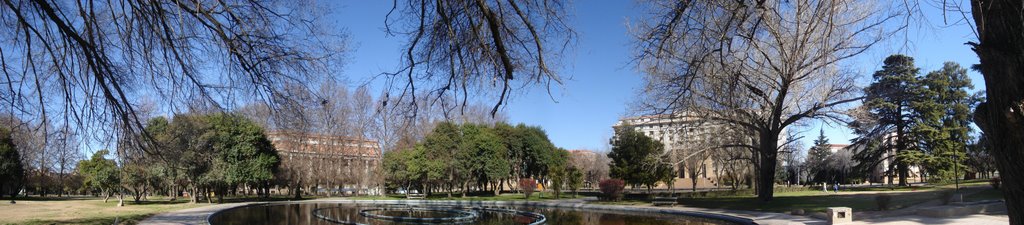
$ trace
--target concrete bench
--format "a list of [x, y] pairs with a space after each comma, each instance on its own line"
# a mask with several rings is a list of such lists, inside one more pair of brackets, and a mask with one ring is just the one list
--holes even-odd
[[828, 220], [829, 224], [836, 224], [849, 223], [853, 221], [852, 209], [848, 207], [830, 207], [825, 211], [828, 216]]
[[665, 206], [663, 205], [673, 206], [677, 204], [678, 202], [678, 198], [674, 197], [654, 197], [651, 202], [653, 206]]
[[426, 195], [424, 194], [407, 194], [406, 197], [408, 199], [422, 199], [426, 197]]

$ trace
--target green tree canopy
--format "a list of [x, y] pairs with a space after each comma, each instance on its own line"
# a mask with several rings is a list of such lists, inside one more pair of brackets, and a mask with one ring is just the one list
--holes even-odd
[[924, 167], [931, 175], [931, 179], [938, 182], [951, 181], [956, 177], [963, 176], [967, 142], [971, 140], [969, 134], [971, 130], [972, 116], [971, 105], [974, 100], [967, 90], [973, 87], [965, 69], [953, 62], [946, 62], [941, 69], [929, 73], [921, 80], [926, 89], [922, 96], [923, 100], [918, 102], [914, 107], [917, 112], [917, 122], [913, 128], [916, 144], [920, 150], [926, 152], [928, 156], [922, 159]]
[[527, 177], [540, 180], [550, 179], [550, 170], [553, 165], [565, 165], [568, 160], [568, 152], [555, 147], [541, 128], [521, 124], [514, 126], [504, 123], [498, 123], [493, 126], [483, 124], [467, 123], [459, 124], [452, 121], [438, 122], [431, 133], [427, 134], [421, 142], [416, 144], [414, 148], [385, 153], [384, 167], [388, 181], [406, 188], [420, 187], [427, 192], [437, 190], [446, 191], [449, 196], [456, 192], [461, 192], [464, 196], [474, 183], [482, 191], [491, 191], [498, 196], [510, 179]]
[[825, 136], [823, 130], [820, 130], [820, 133], [818, 137], [814, 142], [814, 146], [812, 146], [808, 153], [808, 158], [807, 162], [808, 170], [812, 177], [812, 182], [830, 182], [828, 160], [831, 154], [829, 145], [829, 141]]
[[[911, 148], [911, 130], [914, 124], [913, 107], [921, 104], [923, 89], [918, 78], [919, 70], [914, 64], [912, 57], [896, 54], [885, 58], [882, 69], [877, 71], [873, 75], [873, 83], [865, 89], [866, 98], [864, 103], [872, 117], [878, 122], [871, 133], [877, 138], [884, 138], [891, 133], [895, 135], [893, 147], [896, 151], [895, 163], [900, 185], [907, 185], [907, 178], [909, 174], [909, 162], [917, 159], [907, 158], [914, 155], [901, 153]], [[889, 148], [879, 148], [878, 151], [885, 151]]]
[[109, 154], [109, 150], [101, 150], [94, 153], [90, 159], [80, 161], [77, 167], [80, 173], [83, 177], [83, 182], [85, 186], [95, 189], [99, 189], [108, 196], [114, 192], [121, 184], [121, 179], [120, 172], [116, 163], [114, 160], [105, 158]]
[[205, 136], [211, 139], [212, 145], [212, 150], [219, 153], [219, 159], [223, 161], [224, 181], [230, 184], [256, 184], [270, 182], [280, 163], [279, 155], [265, 135], [261, 127], [245, 118], [237, 115], [220, 113], [209, 116], [209, 121], [212, 129]]
[[671, 176], [674, 174], [670, 165], [663, 162], [662, 154], [664, 150], [663, 144], [627, 126], [618, 129], [617, 136], [612, 140], [613, 146], [611, 152], [607, 155], [612, 161], [610, 167], [610, 174], [612, 178], [618, 178], [624, 180], [627, 184], [635, 186], [644, 185], [651, 189], [657, 182], [667, 180], [664, 176]]
[[4, 194], [8, 194], [12, 197], [11, 202], [14, 202], [13, 198], [19, 192], [25, 177], [25, 172], [24, 167], [21, 161], [21, 157], [12, 138], [12, 131], [4, 127], [0, 127], [0, 197]]
[[502, 139], [496, 135], [492, 128], [483, 125], [471, 124], [465, 124], [461, 126], [464, 137], [460, 149], [464, 149], [464, 152], [468, 153], [469, 164], [465, 164], [470, 173], [476, 175], [477, 181], [481, 183], [491, 183], [494, 187], [495, 195], [499, 194], [497, 186], [503, 180], [509, 177], [511, 168], [507, 158], [507, 147], [502, 143]]

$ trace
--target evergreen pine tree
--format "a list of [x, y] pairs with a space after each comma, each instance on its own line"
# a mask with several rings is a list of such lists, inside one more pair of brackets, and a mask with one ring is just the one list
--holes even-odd
[[[910, 131], [914, 122], [912, 108], [920, 98], [922, 89], [917, 77], [919, 69], [915, 66], [911, 57], [897, 54], [887, 57], [881, 70], [877, 71], [873, 74], [873, 83], [865, 89], [866, 96], [865, 105], [873, 118], [877, 119], [879, 133], [884, 134], [879, 138], [884, 138], [890, 134], [896, 135], [892, 139], [895, 152], [896, 171], [899, 178], [899, 185], [908, 185], [909, 168], [910, 162], [915, 160], [909, 157], [915, 155], [903, 153], [911, 147]], [[882, 148], [878, 151], [888, 151], [888, 148]]]
[[13, 141], [11, 131], [3, 127], [0, 127], [0, 198], [5, 194], [9, 194], [11, 197], [10, 203], [15, 203], [14, 198], [21, 188], [25, 177], [25, 170], [18, 151]]
[[946, 62], [942, 69], [931, 72], [921, 79], [922, 83], [926, 88], [925, 94], [921, 96], [923, 100], [914, 107], [919, 115], [919, 121], [914, 128], [914, 134], [919, 146], [928, 156], [923, 160], [928, 166], [924, 168], [931, 174], [930, 180], [940, 182], [950, 181], [963, 174], [966, 144], [969, 140], [971, 117], [970, 105], [973, 97], [966, 91], [972, 86], [966, 70], [953, 62]]
[[828, 159], [831, 154], [829, 147], [829, 140], [824, 135], [823, 130], [820, 130], [820, 134], [813, 144], [814, 144], [809, 151], [808, 154], [807, 164], [809, 173], [812, 174], [812, 182], [829, 182], [829, 172]]

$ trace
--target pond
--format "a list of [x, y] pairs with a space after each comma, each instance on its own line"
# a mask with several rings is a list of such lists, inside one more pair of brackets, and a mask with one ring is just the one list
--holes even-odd
[[274, 204], [254, 205], [230, 209], [216, 213], [209, 218], [211, 225], [245, 225], [312, 224], [432, 224], [529, 224], [588, 225], [592, 224], [609, 225], [703, 225], [736, 224], [725, 220], [669, 214], [662, 214], [592, 210], [564, 209], [545, 207], [458, 206], [429, 204], [424, 205], [333, 203], [300, 203], [296, 204]]

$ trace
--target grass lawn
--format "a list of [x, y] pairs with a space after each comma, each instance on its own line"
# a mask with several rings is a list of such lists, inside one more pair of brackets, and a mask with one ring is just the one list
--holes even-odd
[[[679, 205], [691, 207], [727, 209], [757, 211], [780, 212], [786, 213], [796, 209], [801, 209], [809, 211], [823, 211], [827, 208], [841, 206], [850, 207], [857, 211], [875, 211], [879, 209], [875, 197], [882, 194], [892, 196], [888, 209], [899, 209], [941, 198], [943, 192], [953, 191], [954, 184], [891, 188], [887, 187], [869, 187], [846, 189], [839, 194], [823, 192], [816, 190], [797, 188], [777, 188], [774, 200], [767, 202], [761, 201], [749, 191], [733, 192], [728, 191], [710, 194], [703, 196], [682, 197]], [[973, 181], [959, 184], [959, 186], [981, 191], [964, 197], [966, 201], [990, 200], [1002, 198], [1001, 192], [988, 186], [988, 182], [980, 181]], [[630, 199], [624, 201], [611, 203], [604, 202], [598, 204], [637, 205], [650, 205], [649, 201], [642, 199]]]
[[[802, 209], [810, 211], [823, 211], [829, 207], [850, 207], [857, 211], [874, 211], [878, 209], [875, 198], [878, 194], [829, 194], [816, 191], [802, 191], [800, 192], [787, 192], [776, 194], [774, 200], [767, 202], [761, 201], [755, 196], [742, 196], [707, 198], [684, 198], [680, 200], [680, 205], [693, 207], [731, 209], [756, 211], [787, 212], [797, 209]], [[939, 193], [932, 191], [915, 191], [911, 192], [899, 192], [885, 193], [891, 197], [890, 209], [902, 208], [921, 203], [938, 198]]]
[[[941, 184], [910, 187], [867, 187], [849, 188], [841, 190], [841, 194], [827, 193], [816, 190], [793, 188], [776, 188], [774, 201], [766, 202], [761, 201], [751, 194], [743, 194], [708, 197], [694, 197], [682, 198], [680, 205], [694, 207], [779, 212], [789, 212], [796, 209], [802, 209], [810, 211], [823, 211], [827, 208], [841, 206], [850, 207], [857, 211], [877, 211], [878, 207], [875, 197], [882, 194], [892, 196], [888, 209], [899, 209], [941, 198], [943, 192], [953, 191], [955, 184]], [[987, 180], [962, 181], [960, 186], [981, 191], [972, 195], [965, 196], [966, 201], [1001, 199], [1002, 195], [999, 191], [989, 187]], [[638, 204], [636, 203], [623, 203], [627, 204]]]
[[964, 201], [974, 201], [993, 200], [997, 200], [1004, 199], [1004, 195], [1000, 190], [992, 188], [987, 188], [979, 192], [969, 195], [964, 196]]
[[117, 207], [117, 198], [112, 198], [105, 204], [101, 198], [71, 198], [67, 199], [45, 198], [26, 198], [28, 199], [17, 200], [15, 204], [9, 204], [7, 199], [0, 202], [0, 224], [112, 224], [116, 219], [124, 224], [134, 224], [151, 215], [176, 210], [209, 205], [204, 203], [200, 204], [190, 204], [185, 200], [180, 199], [173, 202], [158, 198], [151, 198], [150, 201], [137, 204], [126, 199], [124, 207]]

